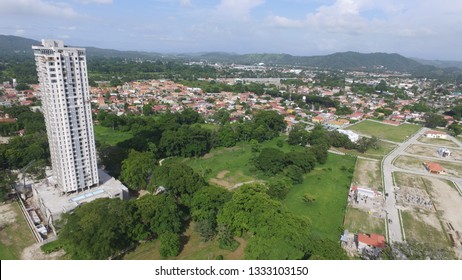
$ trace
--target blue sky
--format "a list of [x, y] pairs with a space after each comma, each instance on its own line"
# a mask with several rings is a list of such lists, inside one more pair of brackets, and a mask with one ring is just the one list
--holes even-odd
[[188, 52], [219, 51], [239, 53], [286, 53], [294, 55], [315, 55], [346, 51], [399, 53], [406, 56], [433, 59], [462, 60], [462, 1], [456, 0], [202, 0], [13, 0], [0, 0], [0, 34], [21, 36], [39, 40], [43, 38], [63, 39], [67, 45], [88, 46], [126, 50], [138, 50], [162, 52]]

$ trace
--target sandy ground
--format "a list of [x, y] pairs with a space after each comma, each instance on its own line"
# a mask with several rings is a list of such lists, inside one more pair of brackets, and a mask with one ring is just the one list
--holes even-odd
[[[437, 152], [438, 148], [429, 146], [421, 145], [412, 145], [405, 151], [411, 154], [421, 155], [426, 156], [433, 156], [438, 158], [440, 157]], [[453, 148], [450, 148], [451, 154], [450, 159], [462, 161], [462, 150]]]
[[355, 171], [354, 180], [353, 184], [360, 186], [364, 186], [377, 191], [382, 187], [382, 182], [380, 170], [380, 161], [375, 161], [360, 159], [358, 159], [356, 164]]
[[65, 255], [65, 254], [64, 250], [62, 250], [48, 254], [43, 253], [41, 249], [40, 248], [41, 244], [36, 243], [24, 249], [21, 256], [21, 259], [26, 260], [55, 260]]

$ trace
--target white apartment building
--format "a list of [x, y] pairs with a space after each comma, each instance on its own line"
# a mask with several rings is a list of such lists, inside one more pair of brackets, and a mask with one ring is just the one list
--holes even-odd
[[91, 108], [91, 99], [88, 81], [85, 49], [65, 46], [63, 41], [55, 40], [42, 40], [42, 46], [31, 46], [34, 52], [41, 91], [42, 107], [45, 119], [50, 149], [54, 181], [62, 192], [66, 193], [80, 191], [98, 185], [99, 181]]

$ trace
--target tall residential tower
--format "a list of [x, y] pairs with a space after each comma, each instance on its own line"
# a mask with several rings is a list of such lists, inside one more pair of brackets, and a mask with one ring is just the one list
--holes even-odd
[[91, 99], [88, 82], [85, 49], [65, 46], [63, 41], [51, 40], [42, 40], [42, 45], [33, 47], [40, 86], [42, 94], [42, 106], [46, 124], [51, 156], [53, 175], [57, 184], [61, 191], [66, 193], [78, 191], [98, 185], [99, 181], [90, 101]]

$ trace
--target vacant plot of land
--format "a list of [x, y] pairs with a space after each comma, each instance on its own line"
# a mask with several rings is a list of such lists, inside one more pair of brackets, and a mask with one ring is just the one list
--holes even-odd
[[353, 184], [360, 186], [364, 186], [377, 191], [382, 191], [381, 165], [380, 161], [376, 161], [361, 159], [357, 159], [355, 170], [353, 178]]
[[[425, 156], [434, 157], [440, 157], [440, 156], [437, 152], [438, 148], [437, 147], [422, 145], [412, 145], [406, 149], [406, 152], [412, 154]], [[462, 161], [462, 150], [454, 148], [449, 150], [451, 151], [451, 157], [447, 157], [450, 159]]]
[[348, 230], [352, 233], [375, 233], [380, 234], [386, 236], [385, 229], [385, 223], [384, 219], [375, 216], [366, 211], [352, 207], [348, 207], [346, 211], [345, 217], [344, 228]]
[[401, 211], [402, 215], [404, 231], [408, 241], [414, 240], [413, 241], [425, 243], [431, 243], [435, 245], [450, 246], [444, 232], [440, 225], [438, 220], [435, 215], [431, 215], [414, 211]]
[[[337, 241], [340, 235], [346, 208], [348, 192], [352, 177], [352, 175], [347, 169], [354, 169], [355, 159], [351, 157], [333, 154], [329, 154], [327, 162], [323, 165], [319, 165], [312, 171], [306, 175], [303, 183], [295, 186], [288, 194], [283, 203], [294, 213], [308, 217], [311, 221], [311, 231], [324, 237]], [[305, 202], [304, 197], [307, 194], [315, 199], [313, 202]]]
[[447, 139], [438, 139], [428, 138], [424, 136], [421, 137], [417, 140], [422, 143], [435, 145], [439, 145], [443, 147], [460, 147], [456, 143], [451, 140]]
[[23, 217], [19, 205], [15, 202], [5, 204], [0, 206], [0, 260], [7, 260], [11, 259], [14, 260], [20, 259], [23, 249], [35, 243], [34, 238]]
[[[235, 251], [231, 251], [219, 248], [218, 241], [203, 242], [198, 234], [194, 229], [195, 224], [193, 222], [183, 235], [182, 238], [184, 245], [180, 254], [176, 257], [168, 259], [181, 260], [212, 260], [221, 254], [225, 260], [240, 260], [244, 259], [244, 249], [246, 245], [246, 241], [241, 238], [235, 239], [241, 244]], [[159, 243], [157, 239], [153, 241], [147, 242], [140, 245], [132, 252], [129, 253], [123, 258], [129, 260], [159, 260], [163, 259], [159, 253]]]
[[[409, 156], [400, 156], [394, 161], [394, 165], [403, 169], [421, 171], [428, 172], [425, 168], [423, 163], [429, 160], [421, 159]], [[441, 165], [445, 170], [446, 174], [450, 176], [462, 177], [462, 164], [459, 164], [451, 162], [440, 161], [436, 160], [432, 160], [431, 162], [437, 163]]]
[[409, 124], [403, 124], [396, 126], [366, 120], [357, 124], [348, 127], [348, 129], [362, 134], [371, 136], [375, 136], [379, 138], [388, 140], [396, 142], [402, 142], [415, 133], [421, 128], [421, 126]]
[[122, 132], [117, 130], [113, 130], [112, 128], [100, 126], [95, 125], [94, 127], [95, 139], [96, 140], [102, 143], [105, 143], [109, 145], [115, 145], [120, 142], [122, 142], [126, 140], [131, 138], [133, 136], [128, 132]]

